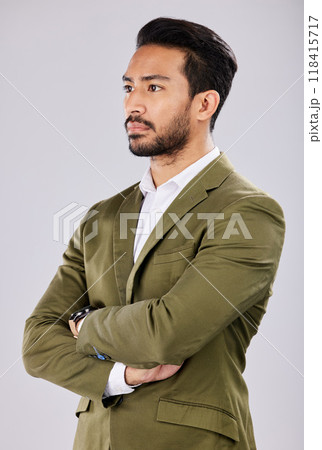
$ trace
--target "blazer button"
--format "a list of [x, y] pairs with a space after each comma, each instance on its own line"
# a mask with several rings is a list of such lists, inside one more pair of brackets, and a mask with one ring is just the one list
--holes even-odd
[[118, 406], [122, 404], [123, 400], [123, 395], [120, 396], [122, 397], [120, 397], [115, 405], [116, 406]]

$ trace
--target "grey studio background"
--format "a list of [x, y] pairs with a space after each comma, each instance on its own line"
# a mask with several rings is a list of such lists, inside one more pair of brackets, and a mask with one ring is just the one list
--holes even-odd
[[302, 116], [303, 104], [302, 31], [303, 5], [299, 0], [241, 1], [214, 0], [182, 1], [177, 0], [123, 1], [31, 1], [1, 0], [0, 5], [0, 28], [1, 188], [1, 323], [0, 332], [1, 354], [0, 364], [1, 414], [0, 449], [71, 449], [77, 422], [74, 412], [79, 401], [76, 395], [50, 383], [26, 375], [21, 358], [21, 347], [24, 322], [46, 289], [60, 263], [65, 244], [53, 239], [53, 218], [55, 213], [73, 202], [88, 207], [139, 180], [149, 161], [130, 155], [123, 125], [121, 77], [134, 50], [136, 34], [141, 26], [151, 19], [162, 15], [188, 19], [205, 24], [222, 36], [234, 49], [239, 65], [231, 93], [219, 117], [214, 132], [215, 142], [229, 157], [236, 169], [274, 197], [283, 206], [287, 224], [286, 241], [272, 297], [258, 335], [253, 340], [247, 354], [248, 362], [245, 374], [248, 385], [256, 439], [259, 450], [303, 449], [302, 417], [303, 397], [303, 331], [302, 323], [303, 295], [303, 149]]

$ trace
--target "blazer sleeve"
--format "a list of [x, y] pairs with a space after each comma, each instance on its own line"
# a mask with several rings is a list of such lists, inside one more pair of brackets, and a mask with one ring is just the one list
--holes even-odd
[[67, 250], [63, 253], [63, 260], [49, 286], [31, 315], [26, 322], [23, 343], [23, 362], [28, 373], [35, 377], [40, 377], [81, 395], [96, 400], [101, 400], [109, 375], [114, 363], [110, 361], [103, 361], [83, 355], [76, 351], [76, 340], [69, 329], [68, 320], [71, 313], [89, 304], [84, 268], [82, 236], [87, 214], [78, 229], [70, 240]]
[[[270, 289], [275, 277], [283, 244], [285, 225], [281, 208], [273, 199], [265, 195], [258, 195], [241, 199], [225, 208], [224, 213], [225, 220], [216, 221], [214, 237], [210, 240], [205, 232], [195, 258], [187, 266], [182, 275], [173, 287], [163, 297], [148, 299], [124, 306], [105, 307], [90, 314], [85, 321], [76, 344], [77, 351], [83, 354], [93, 354], [93, 345], [102, 352], [107, 354], [114, 360], [136, 368], [150, 368], [160, 364], [179, 364], [197, 352], [226, 327], [249, 308], [270, 295]], [[231, 234], [228, 240], [224, 238], [232, 213], [238, 211], [251, 234], [251, 239], [245, 239], [243, 234]]]

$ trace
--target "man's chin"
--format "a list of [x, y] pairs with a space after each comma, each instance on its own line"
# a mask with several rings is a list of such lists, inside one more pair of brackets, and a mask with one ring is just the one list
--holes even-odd
[[132, 154], [136, 155], [134, 156], [148, 157], [153, 156], [149, 150], [141, 146], [132, 146], [130, 142], [129, 148]]
[[143, 139], [144, 135], [131, 135], [133, 136], [129, 136], [129, 148], [132, 153], [133, 154], [137, 156], [148, 157], [152, 156], [153, 154], [153, 149], [151, 149], [149, 145], [143, 144]]

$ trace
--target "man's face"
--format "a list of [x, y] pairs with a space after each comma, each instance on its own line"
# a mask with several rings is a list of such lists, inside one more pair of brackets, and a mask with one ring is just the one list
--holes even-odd
[[141, 156], [174, 155], [184, 148], [189, 141], [191, 129], [190, 124], [190, 112], [191, 100], [188, 93], [189, 89], [188, 81], [182, 73], [182, 69], [184, 62], [184, 54], [181, 50], [167, 48], [155, 45], [148, 45], [140, 48], [133, 56], [123, 77], [125, 94], [124, 105], [126, 120], [125, 125], [129, 140], [129, 147], [133, 154]]

